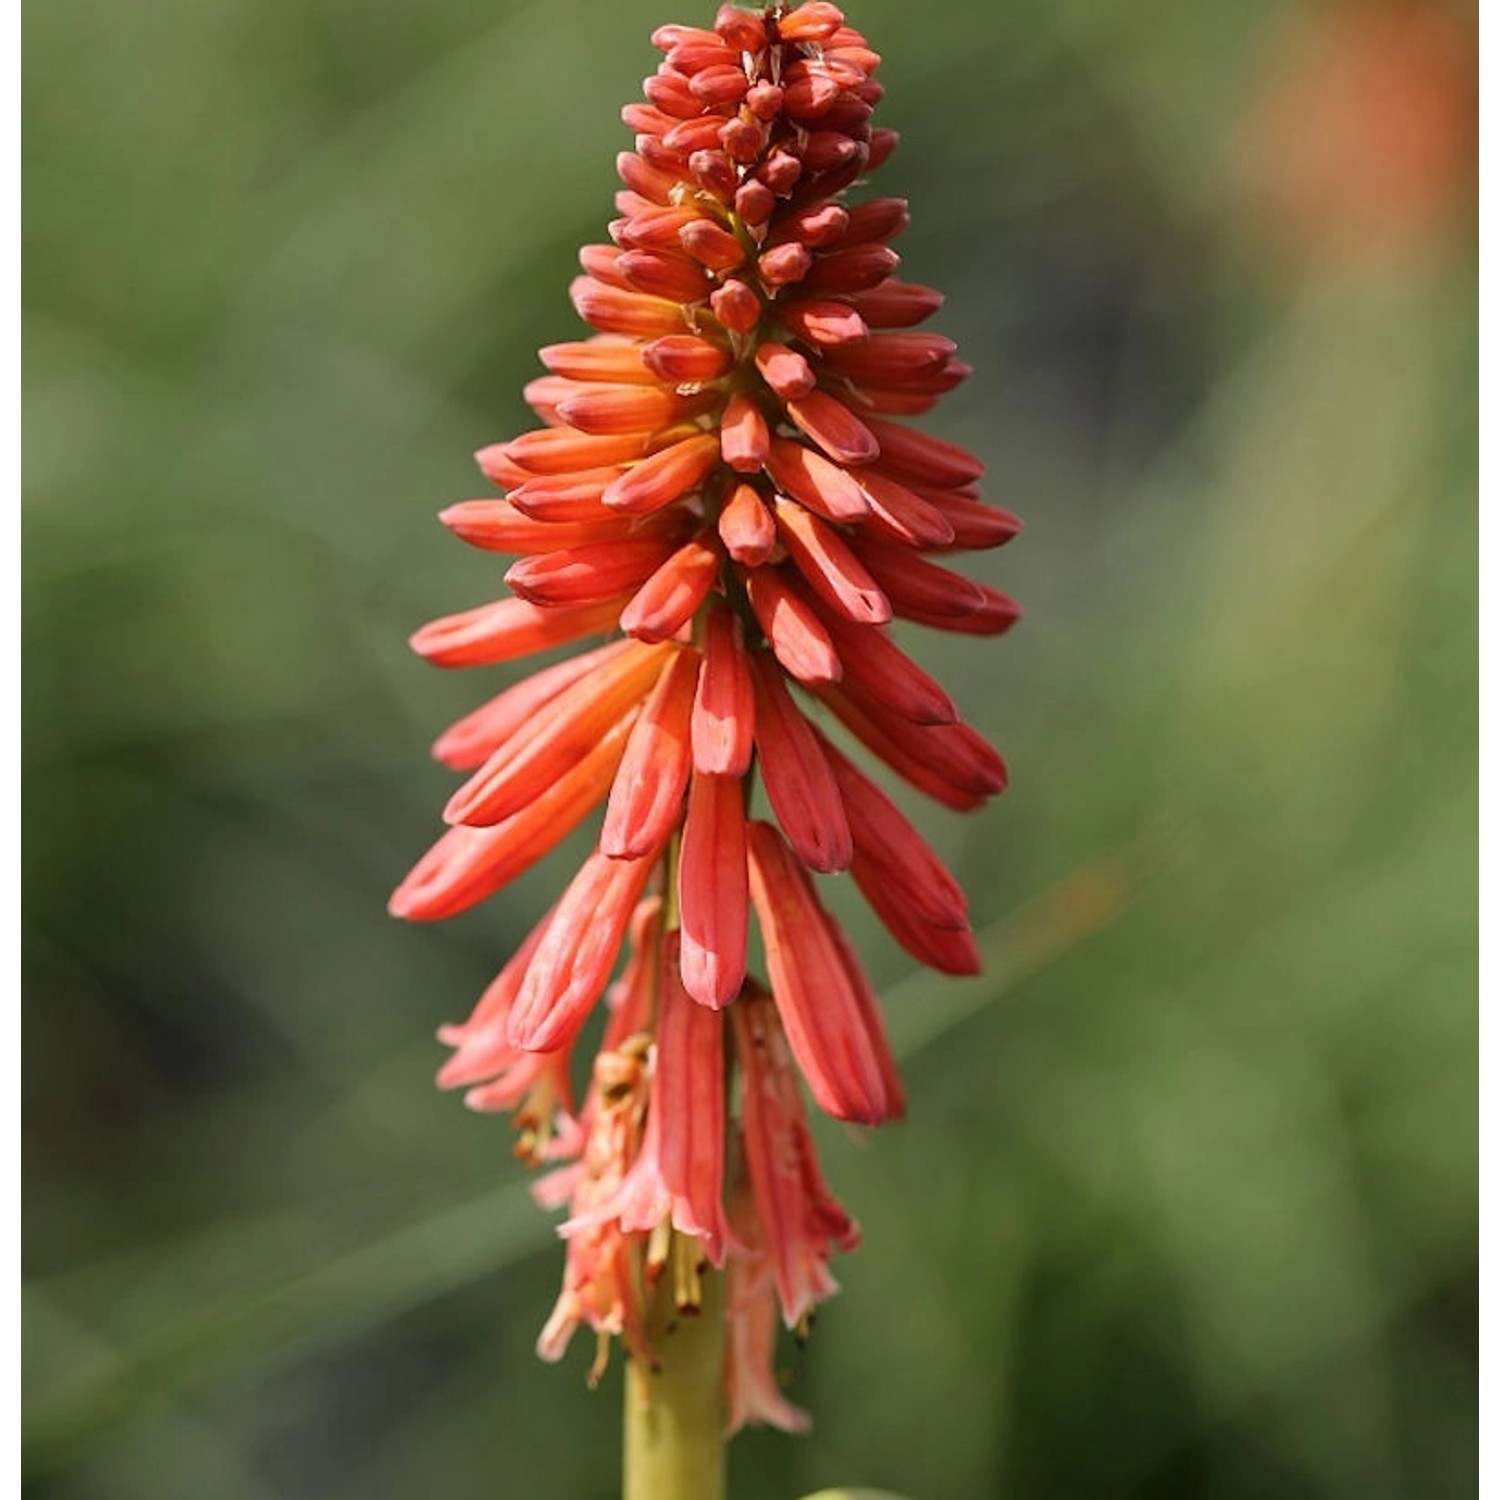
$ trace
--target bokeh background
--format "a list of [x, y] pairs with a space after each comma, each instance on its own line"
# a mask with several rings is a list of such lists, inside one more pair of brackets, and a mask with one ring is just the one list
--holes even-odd
[[[1474, 12], [1462, 4], [1040, 0], [866, 1], [850, 14], [885, 55], [883, 121], [904, 133], [880, 186], [913, 199], [904, 273], [949, 293], [939, 320], [978, 373], [926, 423], [987, 459], [991, 496], [1030, 522], [1017, 544], [969, 564], [1029, 607], [1007, 641], [923, 640], [918, 649], [1012, 761], [1013, 790], [977, 817], [921, 816], [970, 889], [990, 969], [980, 982], [921, 977], [867, 919], [854, 918], [907, 1062], [910, 1122], [872, 1137], [823, 1131], [826, 1172], [868, 1232], [806, 1352], [786, 1351], [813, 1435], [747, 1434], [733, 1445], [734, 1500], [776, 1500], [852, 1480], [939, 1500], [997, 1497], [1454, 1497], [1476, 1487]], [[383, 898], [432, 837], [450, 778], [426, 758], [434, 733], [515, 670], [452, 676], [423, 667], [403, 645], [418, 622], [491, 596], [502, 565], [452, 542], [434, 512], [482, 489], [468, 454], [519, 429], [536, 346], [578, 334], [565, 294], [577, 243], [601, 238], [654, 24], [710, 15], [649, 0], [39, 0], [25, 10], [25, 1068], [27, 1485], [38, 1500], [610, 1496], [615, 1485], [618, 1370], [590, 1396], [582, 1346], [557, 1370], [531, 1356], [561, 1268], [549, 1221], [530, 1206], [506, 1127], [433, 1090], [437, 1024], [460, 1017], [572, 865], [577, 842], [480, 912], [438, 929], [390, 922]]]

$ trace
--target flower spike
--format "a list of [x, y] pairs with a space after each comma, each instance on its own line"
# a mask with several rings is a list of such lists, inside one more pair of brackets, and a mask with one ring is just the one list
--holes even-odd
[[[584, 247], [568, 295], [590, 332], [546, 346], [525, 398], [542, 425], [479, 450], [479, 469], [502, 494], [451, 505], [440, 519], [469, 546], [510, 557], [509, 596], [432, 622], [412, 636], [413, 649], [439, 667], [483, 667], [586, 641], [581, 653], [507, 686], [440, 736], [435, 758], [467, 776], [444, 809], [450, 827], [391, 896], [394, 915], [432, 921], [469, 909], [530, 868], [603, 806], [593, 852], [462, 1023], [439, 1032], [454, 1052], [438, 1077], [480, 1110], [514, 1109], [522, 1157], [554, 1166], [536, 1187], [540, 1203], [565, 1210], [565, 1284], [537, 1347], [553, 1360], [585, 1324], [601, 1340], [593, 1380], [615, 1336], [646, 1369], [670, 1358], [654, 1308], [706, 1308], [703, 1277], [722, 1274], [728, 1292], [724, 1398], [731, 1429], [752, 1421], [802, 1431], [809, 1418], [782, 1396], [774, 1367], [777, 1319], [800, 1331], [836, 1286], [829, 1263], [860, 1235], [820, 1176], [802, 1092], [840, 1119], [872, 1125], [901, 1116], [906, 1104], [873, 988], [813, 877], [847, 870], [893, 939], [935, 970], [974, 973], [979, 962], [961, 886], [852, 752], [857, 744], [940, 805], [969, 811], [1006, 787], [1006, 765], [902, 645], [910, 626], [998, 636], [1020, 617], [1010, 597], [953, 570], [954, 553], [1006, 544], [1021, 522], [979, 498], [980, 459], [911, 424], [970, 374], [950, 336], [920, 327], [943, 303], [937, 291], [897, 277], [907, 202], [861, 191], [898, 142], [874, 122], [880, 57], [829, 0], [756, 8], [722, 4], [710, 26], [663, 25], [652, 36], [662, 61], [622, 117], [636, 141], [616, 159], [622, 184], [606, 241]], [[573, 1057], [587, 1019], [601, 1002], [609, 1016], [579, 1104]], [[749, 973], [751, 913], [762, 936], [769, 984]], [[774, 822], [749, 816], [758, 777]]]

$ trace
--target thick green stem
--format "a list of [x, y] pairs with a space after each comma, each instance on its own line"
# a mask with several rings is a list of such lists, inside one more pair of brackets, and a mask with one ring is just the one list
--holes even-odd
[[648, 1328], [661, 1368], [652, 1372], [633, 1359], [626, 1370], [624, 1432], [624, 1500], [722, 1500], [725, 1493], [725, 1417], [723, 1387], [724, 1312], [722, 1274], [707, 1270], [702, 1277], [701, 1310], [695, 1315], [677, 1313], [669, 1274], [657, 1286]]

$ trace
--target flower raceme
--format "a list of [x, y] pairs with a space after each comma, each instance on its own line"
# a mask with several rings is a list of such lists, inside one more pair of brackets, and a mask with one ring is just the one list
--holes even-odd
[[[486, 666], [603, 636], [608, 640], [511, 686], [442, 734], [435, 756], [468, 776], [444, 809], [450, 827], [393, 894], [392, 912], [418, 921], [449, 917], [496, 893], [604, 806], [595, 851], [463, 1023], [439, 1033], [455, 1050], [439, 1077], [480, 1110], [516, 1110], [523, 1156], [561, 1164], [538, 1186], [543, 1203], [566, 1207], [567, 1273], [539, 1352], [556, 1359], [580, 1323], [651, 1361], [647, 1301], [665, 1274], [679, 1306], [693, 1304], [704, 1265], [730, 1268], [729, 1418], [803, 1426], [771, 1376], [775, 1308], [796, 1327], [836, 1288], [827, 1263], [859, 1235], [818, 1174], [798, 1074], [830, 1115], [871, 1125], [901, 1114], [904, 1100], [873, 991], [812, 876], [847, 871], [898, 942], [923, 963], [955, 975], [979, 968], [962, 890], [886, 793], [824, 732], [832, 721], [899, 776], [945, 806], [967, 811], [1005, 787], [1004, 763], [890, 635], [893, 619], [966, 634], [999, 635], [1019, 617], [1013, 601], [932, 559], [1008, 542], [1021, 523], [978, 498], [979, 461], [908, 424], [969, 373], [948, 337], [918, 330], [942, 297], [895, 275], [907, 208], [900, 198], [849, 196], [895, 148], [895, 132], [871, 126], [879, 58], [831, 3], [751, 11], [724, 5], [711, 29], [665, 25], [652, 38], [666, 58], [624, 115], [637, 149], [621, 154], [612, 243], [585, 247], [571, 301], [595, 335], [546, 347], [525, 397], [544, 425], [476, 455], [502, 496], [455, 504], [441, 519], [470, 545], [511, 556], [508, 597], [428, 624], [412, 638], [416, 652], [442, 667]], [[582, 1103], [573, 1099], [572, 1049], [602, 996], [610, 1013]], [[769, 988], [746, 973], [751, 911], [764, 941]], [[749, 817], [751, 780], [758, 772], [772, 818]]]

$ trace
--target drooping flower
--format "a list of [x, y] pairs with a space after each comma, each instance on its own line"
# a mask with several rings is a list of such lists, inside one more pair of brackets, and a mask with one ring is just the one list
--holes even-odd
[[764, 1253], [766, 1275], [773, 1286], [787, 1327], [803, 1324], [817, 1303], [838, 1289], [827, 1266], [833, 1250], [852, 1251], [859, 1242], [859, 1229], [825, 1186], [819, 1170], [794, 1066], [774, 1003], [760, 990], [748, 993], [733, 1012], [736, 1055], [744, 1075], [743, 1148], [757, 1231], [754, 1244]]
[[[540, 1349], [555, 1358], [580, 1323], [650, 1359], [646, 1309], [667, 1267], [677, 1302], [693, 1301], [699, 1269], [728, 1263], [730, 1418], [802, 1425], [771, 1374], [775, 1306], [792, 1327], [835, 1289], [829, 1257], [858, 1243], [858, 1229], [822, 1183], [797, 1076], [831, 1115], [872, 1125], [900, 1115], [905, 1101], [874, 996], [851, 944], [818, 895], [814, 875], [848, 871], [895, 939], [926, 964], [957, 974], [979, 967], [962, 890], [886, 794], [830, 737], [835, 727], [922, 792], [964, 811], [1005, 787], [1005, 764], [891, 633], [894, 620], [969, 634], [1002, 634], [1019, 616], [1014, 601], [932, 559], [1010, 541], [1021, 523], [978, 498], [982, 466], [970, 453], [907, 425], [969, 374], [948, 337], [918, 330], [942, 297], [896, 275], [905, 201], [855, 193], [896, 147], [896, 133], [873, 125], [879, 58], [827, 0], [750, 11], [723, 5], [711, 29], [666, 25], [652, 39], [666, 57], [624, 116], [636, 148], [621, 155], [611, 243], [585, 247], [570, 296], [594, 336], [547, 347], [525, 397], [544, 425], [478, 452], [479, 468], [505, 495], [452, 505], [441, 519], [469, 544], [517, 558], [504, 576], [512, 596], [430, 623], [411, 644], [438, 666], [485, 666], [604, 635], [608, 640], [506, 689], [439, 737], [436, 758], [469, 776], [444, 809], [449, 828], [392, 896], [395, 915], [428, 921], [464, 911], [515, 879], [604, 806], [595, 851], [463, 1023], [439, 1034], [458, 1050], [439, 1076], [478, 1108], [517, 1108], [524, 1155], [560, 1163], [538, 1196], [568, 1211], [565, 1287]], [[606, 992], [610, 1015], [581, 1108], [574, 1109], [569, 1064], [582, 1029]], [[765, 944], [769, 991], [747, 973], [751, 912]], [[747, 813], [757, 770], [774, 822]], [[729, 1068], [743, 1080], [733, 1114]]]

